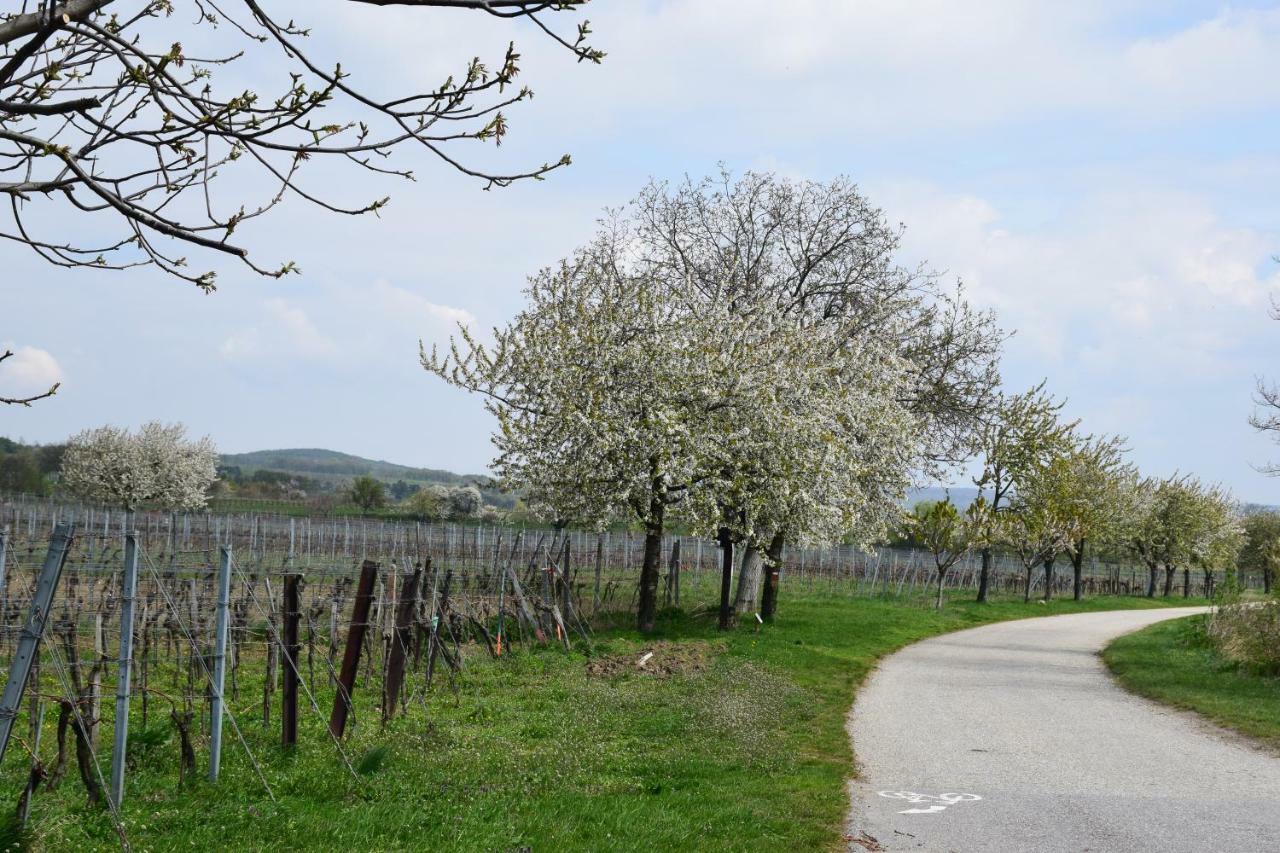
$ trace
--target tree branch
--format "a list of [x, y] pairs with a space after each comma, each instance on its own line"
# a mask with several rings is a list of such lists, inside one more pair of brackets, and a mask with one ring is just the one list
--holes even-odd
[[[40, 394], [23, 398], [18, 398], [0, 397], [0, 404], [7, 405], [18, 405], [30, 407], [32, 403], [53, 396], [57, 391], [61, 383], [54, 383], [48, 390]], [[5, 350], [0, 356], [1, 363], [15, 354], [10, 350]]]

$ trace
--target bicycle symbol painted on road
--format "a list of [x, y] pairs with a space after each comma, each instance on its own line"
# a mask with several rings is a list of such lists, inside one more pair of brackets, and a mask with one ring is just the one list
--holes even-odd
[[962, 802], [971, 802], [983, 799], [980, 795], [968, 793], [943, 793], [938, 795], [922, 794], [910, 791], [879, 791], [878, 794], [882, 797], [893, 799], [901, 799], [913, 804], [928, 804], [921, 808], [912, 808], [897, 812], [901, 814], [931, 814], [943, 811], [949, 806]]

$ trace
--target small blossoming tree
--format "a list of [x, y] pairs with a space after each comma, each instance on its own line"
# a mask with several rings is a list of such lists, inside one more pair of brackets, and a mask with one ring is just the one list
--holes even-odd
[[61, 484], [65, 490], [82, 500], [114, 506], [133, 511], [147, 504], [171, 510], [199, 509], [205, 507], [207, 490], [216, 478], [217, 450], [208, 436], [193, 441], [186, 438], [186, 427], [180, 423], [168, 424], [149, 422], [134, 432], [108, 425], [82, 432], [70, 438], [61, 469]]

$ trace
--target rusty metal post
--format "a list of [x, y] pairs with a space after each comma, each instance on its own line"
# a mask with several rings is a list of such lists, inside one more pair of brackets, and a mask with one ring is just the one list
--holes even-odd
[[284, 659], [281, 720], [282, 746], [289, 747], [295, 745], [297, 740], [299, 672], [298, 663], [300, 650], [299, 635], [300, 588], [301, 574], [289, 574], [284, 577], [283, 594], [283, 630], [282, 651]]
[[330, 732], [336, 737], [343, 737], [351, 706], [351, 700], [357, 675], [361, 650], [363, 646], [379, 563], [365, 559], [362, 567], [354, 601], [352, 619], [350, 625], [333, 708], [329, 725]]

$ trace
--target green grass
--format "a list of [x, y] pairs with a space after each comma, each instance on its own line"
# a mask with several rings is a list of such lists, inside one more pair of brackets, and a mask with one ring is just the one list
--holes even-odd
[[1202, 633], [1203, 615], [1156, 624], [1138, 632], [1117, 639], [1104, 651], [1103, 658], [1122, 685], [1136, 693], [1172, 706], [1196, 712], [1221, 725], [1256, 739], [1273, 749], [1280, 750], [1280, 677], [1264, 675], [1221, 658]]
[[[496, 662], [471, 649], [465, 670], [451, 685], [443, 678], [385, 731], [378, 729], [374, 685], [357, 687], [357, 725], [344, 746], [356, 773], [349, 772], [323, 731], [332, 694], [321, 689], [322, 714], [303, 712], [299, 746], [290, 752], [277, 747], [277, 729], [261, 726], [261, 677], [243, 671], [237, 718], [276, 795], [275, 803], [265, 795], [229, 726], [224, 738], [224, 777], [216, 786], [203, 780], [206, 743], [196, 742], [200, 779], [178, 785], [176, 739], [163, 738], [167, 709], [155, 698], [148, 730], [135, 718], [131, 731], [143, 731], [122, 814], [134, 849], [288, 850], [293, 849], [417, 850], [838, 850], [853, 759], [843, 725], [856, 689], [881, 655], [926, 636], [1003, 619], [1163, 603], [1134, 598], [1040, 603], [951, 601], [944, 611], [877, 600], [814, 597], [784, 600], [776, 624], [719, 634], [709, 614], [665, 613], [654, 639], [620, 628], [598, 632], [594, 657], [552, 649], [520, 650]], [[38, 793], [22, 844], [31, 849], [112, 849], [116, 843], [104, 811], [86, 808], [73, 761], [59, 790]], [[0, 769], [0, 789], [15, 802], [26, 774], [26, 755], [15, 746]], [[669, 663], [678, 673], [662, 679], [635, 671], [634, 661], [658, 642], [654, 663]], [[55, 736], [49, 716], [42, 753], [48, 762]], [[101, 740], [110, 743], [110, 722], [105, 722]], [[26, 733], [25, 714], [14, 731]]]

